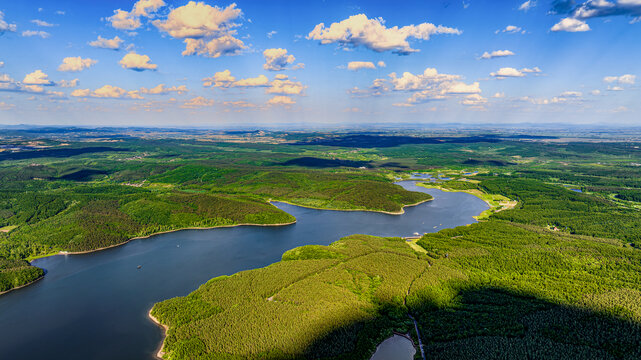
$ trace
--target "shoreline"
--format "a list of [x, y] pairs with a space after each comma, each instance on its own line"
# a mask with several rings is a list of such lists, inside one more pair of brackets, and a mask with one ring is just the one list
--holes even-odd
[[2, 295], [10, 292], [16, 290], [26, 287], [35, 283], [39, 281], [40, 280], [44, 279], [45, 275], [44, 273], [43, 275], [37, 278], [32, 281], [17, 287], [11, 288], [11, 289], [0, 292], [0, 295]]
[[33, 259], [34, 260], [52, 256], [65, 255], [81, 255], [106, 250], [124, 245], [134, 240], [142, 239], [146, 239], [154, 236], [176, 232], [186, 230], [208, 230], [220, 228], [227, 228], [243, 226], [271, 227], [274, 226], [285, 226], [294, 224], [298, 221], [296, 220], [287, 223], [265, 224], [260, 224], [244, 223], [229, 225], [222, 225], [206, 227], [188, 227], [157, 232], [147, 235], [134, 237], [120, 243], [100, 248], [90, 250], [73, 252], [61, 251]]
[[273, 202], [278, 202], [294, 206], [311, 209], [318, 210], [336, 211], [353, 212], [359, 212], [357, 211], [366, 212], [370, 212], [381, 213], [391, 215], [401, 215], [405, 213], [404, 209], [407, 207], [413, 207], [434, 200], [433, 196], [432, 198], [420, 201], [416, 203], [411, 204], [403, 205], [400, 211], [394, 212], [387, 211], [381, 210], [355, 209], [345, 209], [327, 208], [323, 208], [304, 205], [297, 204], [282, 200], [278, 200], [270, 199], [270, 203]]
[[162, 341], [157, 352], [155, 353], [155, 357], [158, 359], [162, 359], [165, 354], [163, 350], [165, 343], [165, 341], [169, 328], [168, 326], [161, 323], [158, 319], [154, 317], [151, 313], [153, 309], [153, 305], [149, 312], [148, 311], [148, 316], [151, 321], [159, 327], [163, 328], [163, 332]]

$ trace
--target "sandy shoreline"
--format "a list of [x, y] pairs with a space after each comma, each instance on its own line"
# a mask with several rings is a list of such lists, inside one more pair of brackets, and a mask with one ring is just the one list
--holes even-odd
[[153, 323], [162, 328], [163, 328], [163, 339], [158, 350], [155, 355], [158, 359], [162, 359], [164, 354], [165, 354], [163, 350], [165, 342], [167, 332], [170, 328], [168, 326], [163, 324], [156, 318], [151, 314], [153, 307], [148, 311], [148, 316]]

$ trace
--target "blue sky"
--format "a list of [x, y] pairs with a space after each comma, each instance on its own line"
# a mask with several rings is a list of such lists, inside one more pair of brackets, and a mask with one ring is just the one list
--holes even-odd
[[638, 86], [641, 25], [641, 0], [547, 1], [330, 1], [189, 1], [151, 0], [129, 1], [70, 1], [0, 1], [0, 124], [44, 124], [121, 126], [198, 126], [284, 124], [451, 123], [574, 123], [639, 125], [640, 94]]

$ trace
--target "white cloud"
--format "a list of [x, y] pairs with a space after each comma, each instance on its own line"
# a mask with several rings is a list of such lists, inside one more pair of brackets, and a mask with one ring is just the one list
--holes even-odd
[[25, 30], [27, 31], [24, 31], [20, 34], [24, 37], [31, 37], [36, 36], [40, 37], [44, 39], [50, 37], [51, 34], [47, 32], [43, 31]]
[[233, 75], [232, 77], [230, 70], [223, 70], [225, 71], [215, 73], [214, 76], [205, 78], [202, 79], [204, 88], [209, 86], [218, 87], [229, 87], [236, 79]]
[[498, 79], [503, 79], [511, 77], [525, 77], [527, 73], [541, 73], [541, 69], [537, 67], [529, 68], [523, 68], [519, 70], [511, 67], [502, 67], [498, 71], [490, 73], [490, 76], [494, 77]]
[[376, 69], [376, 67], [372, 62], [358, 61], [353, 61], [348, 63], [347, 69], [352, 71], [356, 71], [362, 69]]
[[288, 107], [294, 104], [295, 104], [295, 102], [291, 97], [287, 96], [275, 96], [268, 100], [267, 104], [272, 105], [276, 105]]
[[145, 94], [157, 95], [166, 94], [173, 92], [180, 94], [184, 93], [188, 91], [187, 87], [184, 85], [177, 86], [167, 87], [163, 84], [160, 84], [156, 86], [148, 89], [143, 87], [140, 89], [140, 93]]
[[277, 31], [274, 30], [269, 32], [266, 35], [267, 37], [271, 39], [276, 33], [277, 35]]
[[619, 86], [608, 86], [607, 90], [610, 91], [623, 91], [624, 89], [623, 87]]
[[85, 97], [104, 98], [121, 99], [119, 98], [139, 99], [143, 99], [143, 97], [139, 95], [139, 91], [128, 91], [119, 87], [110, 85], [105, 85], [93, 91], [86, 89], [77, 89], [73, 91], [70, 95], [73, 97]]
[[478, 106], [476, 107], [483, 105], [487, 103], [487, 99], [478, 94], [470, 94], [472, 95], [468, 95], [459, 102], [463, 105], [470, 106]]
[[238, 80], [233, 76], [229, 70], [225, 70], [220, 72], [216, 72], [213, 77], [202, 78], [204, 88], [205, 87], [210, 87], [211, 86], [219, 88], [240, 87], [258, 87], [267, 86], [269, 82], [268, 78], [264, 74], [254, 78], [247, 78]]
[[513, 25], [509, 25], [504, 28], [505, 29], [496, 30], [495, 32], [496, 34], [501, 33], [525, 33], [525, 30], [524, 30], [520, 27]]
[[480, 86], [479, 82], [475, 82], [471, 84], [466, 84], [462, 82], [453, 82], [444, 87], [443, 92], [445, 94], [476, 94], [481, 92]]
[[199, 96], [191, 99], [185, 102], [180, 106], [183, 108], [194, 108], [209, 107], [214, 106], [215, 102], [214, 100], [205, 98], [201, 96]]
[[353, 97], [359, 98], [360, 97], [381, 96], [390, 90], [385, 79], [375, 79], [370, 86], [366, 89], [361, 89], [357, 87], [352, 88], [347, 92]]
[[77, 57], [68, 57], [64, 58], [61, 64], [58, 68], [58, 71], [67, 72], [78, 72], [88, 68], [97, 63], [98, 61], [93, 59], [87, 58], [84, 59], [79, 56]]
[[[406, 106], [410, 106], [421, 103], [437, 100], [443, 100], [462, 95], [475, 95], [481, 94], [480, 83], [476, 82], [469, 84], [463, 83], [461, 75], [447, 74], [439, 73], [435, 68], [426, 68], [422, 74], [413, 74], [405, 71], [400, 78], [396, 73], [389, 74], [391, 87], [392, 90], [413, 93], [406, 101]], [[387, 90], [382, 79], [376, 79], [380, 82], [372, 86], [371, 88], [375, 86], [382, 92]], [[479, 98], [475, 96], [469, 98], [467, 102], [475, 101], [480, 102]]]
[[593, 90], [589, 93], [594, 96], [598, 96], [601, 95], [601, 91], [597, 89]]
[[57, 15], [65, 15], [66, 12], [64, 11], [59, 10], [55, 12]]
[[541, 69], [537, 67], [532, 67], [534, 68], [523, 68], [520, 70], [524, 73], [541, 73]]
[[527, 12], [529, 10], [535, 7], [536, 5], [536, 1], [532, 0], [527, 0], [529, 1], [526, 1], [519, 6], [518, 10]]
[[617, 76], [607, 76], [603, 78], [603, 81], [607, 83], [615, 83], [622, 84], [631, 85], [635, 84], [636, 79], [636, 75], [628, 74], [623, 74], [625, 75]]
[[36, 19], [32, 20], [31, 19], [31, 24], [32, 23], [38, 26], [45, 27], [52, 27], [57, 25], [55, 24], [49, 23], [45, 21]]
[[323, 22], [319, 24], [307, 35], [307, 39], [320, 40], [321, 44], [337, 43], [344, 46], [353, 47], [363, 46], [371, 50], [378, 52], [391, 51], [398, 54], [405, 55], [419, 51], [411, 47], [407, 40], [413, 38], [427, 41], [431, 35], [440, 34], [462, 34], [460, 30], [440, 25], [436, 26], [430, 23], [422, 23], [418, 25], [411, 25], [400, 27], [386, 27], [382, 18], [368, 19], [365, 14], [357, 14], [337, 23], [333, 23], [327, 28]]
[[90, 96], [91, 92], [91, 90], [89, 89], [75, 89], [77, 90], [73, 90], [70, 95], [73, 97], [86, 97]]
[[134, 30], [138, 28], [142, 25], [141, 21], [141, 17], [152, 17], [157, 10], [165, 5], [164, 0], [139, 0], [134, 5], [131, 11], [125, 11], [120, 9], [114, 10], [114, 15], [108, 18], [107, 19], [114, 28], [121, 30]]
[[117, 36], [116, 36], [112, 39], [104, 38], [99, 35], [97, 39], [93, 41], [89, 42], [89, 45], [93, 47], [108, 49], [115, 50], [119, 50], [121, 45], [124, 41]]
[[119, 63], [122, 67], [126, 69], [130, 69], [138, 72], [146, 70], [157, 70], [157, 65], [151, 63], [151, 59], [146, 55], [140, 55], [136, 53], [132, 52], [127, 54], [121, 59]]
[[491, 72], [490, 76], [499, 78], [514, 77], [524, 77], [525, 75], [523, 72], [514, 68], [508, 67], [503, 67], [505, 68], [501, 68], [496, 72]]
[[562, 31], [569, 32], [583, 32], [590, 31], [589, 25], [585, 22], [581, 20], [573, 18], [563, 18], [562, 20], [553, 26], [550, 30], [556, 32]]
[[258, 77], [252, 78], [241, 79], [237, 81], [233, 82], [231, 86], [236, 87], [258, 87], [267, 86], [269, 81], [267, 77], [264, 75], [259, 75]]
[[383, 68], [386, 67], [386, 63], [383, 61], [379, 61], [378, 60], [377, 65], [379, 68]]
[[293, 55], [289, 54], [287, 50], [282, 48], [273, 48], [264, 50], [263, 54], [266, 62], [263, 66], [264, 70], [274, 71], [278, 71], [285, 70], [287, 65], [291, 64], [295, 61], [295, 57]]
[[4, 67], [5, 63], [2, 61], [0, 61], [0, 68]]
[[501, 92], [499, 92], [495, 93], [492, 97], [493, 98], [505, 98], [505, 93]]
[[37, 70], [33, 72], [26, 75], [23, 80], [22, 83], [26, 85], [44, 85], [49, 86], [54, 84], [50, 79], [49, 81], [48, 75], [41, 71], [41, 70]]
[[186, 5], [173, 9], [165, 20], [156, 20], [152, 23], [161, 31], [167, 32], [171, 36], [178, 39], [184, 39], [186, 47], [181, 55], [201, 55], [215, 58], [225, 55], [235, 55], [245, 48], [244, 43], [235, 37], [236, 33], [235, 28], [240, 25], [234, 22], [242, 16], [242, 12], [234, 3], [224, 8], [208, 5], [202, 2], [191, 1]]
[[488, 52], [484, 52], [479, 59], [491, 59], [499, 57], [504, 57], [516, 55], [511, 51], [509, 50], [494, 50], [496, 51]]
[[4, 34], [6, 32], [14, 32], [18, 29], [17, 28], [16, 24], [12, 24], [8, 23], [4, 20], [4, 14], [1, 10], [0, 13], [0, 35]]
[[57, 82], [57, 85], [64, 88], [68, 88], [77, 87], [78, 85], [79, 79], [74, 79], [72, 80], [62, 80]]
[[288, 79], [281, 80], [277, 79], [268, 84], [271, 86], [265, 91], [269, 94], [292, 95], [300, 95], [304, 91], [305, 87], [301, 82], [295, 82]]

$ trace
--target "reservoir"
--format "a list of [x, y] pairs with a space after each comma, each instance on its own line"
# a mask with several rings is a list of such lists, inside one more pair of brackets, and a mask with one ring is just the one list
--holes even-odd
[[46, 276], [35, 284], [0, 296], [0, 352], [2, 359], [45, 359], [49, 358], [74, 359], [153, 359], [162, 339], [162, 330], [146, 316], [154, 303], [173, 297], [186, 295], [213, 277], [266, 266], [279, 260], [284, 252], [295, 247], [311, 244], [327, 245], [345, 236], [358, 233], [385, 236], [410, 236], [414, 233], [431, 232], [476, 222], [472, 217], [489, 208], [486, 203], [473, 195], [418, 187], [412, 180], [397, 183], [409, 190], [429, 193], [434, 197], [433, 201], [406, 208], [402, 216], [371, 212], [315, 210], [281, 203], [273, 204], [296, 217], [297, 223], [291, 225], [270, 227], [246, 226], [205, 230], [185, 230], [132, 241], [122, 246], [84, 255], [60, 255], [34, 260], [33, 265], [46, 269]]

